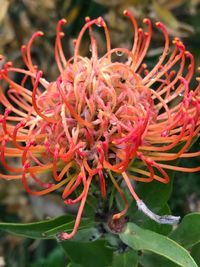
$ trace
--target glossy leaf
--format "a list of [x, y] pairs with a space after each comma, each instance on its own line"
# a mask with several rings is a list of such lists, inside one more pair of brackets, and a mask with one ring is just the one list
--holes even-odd
[[132, 223], [128, 223], [123, 233], [120, 234], [120, 237], [123, 242], [135, 250], [141, 250], [150, 251], [162, 256], [183, 267], [197, 267], [196, 263], [190, 255], [187, 250], [182, 247], [177, 243], [167, 237], [145, 229], [143, 229]]
[[[58, 233], [62, 231], [67, 231], [69, 232], [73, 230], [74, 222], [75, 221], [73, 216], [62, 216], [56, 218], [37, 222], [29, 223], [0, 223], [0, 230], [1, 230], [17, 235], [29, 238], [38, 239], [54, 238], [54, 236]], [[83, 218], [80, 226], [79, 229], [87, 228], [91, 224], [88, 219]]]

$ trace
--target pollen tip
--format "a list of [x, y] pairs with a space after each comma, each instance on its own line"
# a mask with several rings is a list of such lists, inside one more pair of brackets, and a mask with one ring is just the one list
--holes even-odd
[[192, 54], [188, 51], [185, 51], [184, 53], [186, 57], [190, 57], [191, 55]]
[[26, 49], [26, 45], [22, 45], [21, 47], [21, 51], [27, 50]]
[[139, 34], [142, 34], [143, 33], [143, 29], [141, 28], [139, 28], [138, 31]]
[[155, 23], [156, 27], [161, 28], [165, 26], [161, 23], [161, 22], [157, 22]]
[[37, 31], [39, 32], [36, 32], [37, 36], [43, 36], [44, 34], [45, 33], [41, 31]]
[[61, 32], [59, 33], [60, 37], [64, 37], [65, 33], [63, 32]]
[[130, 13], [126, 8], [123, 12], [123, 15], [128, 16]]
[[143, 23], [148, 24], [152, 23], [151, 22], [149, 18], [144, 18], [143, 21]]
[[100, 27], [105, 27], [105, 22], [103, 18], [101, 17], [100, 17], [96, 19], [96, 25]]
[[10, 61], [8, 61], [5, 65], [6, 68], [12, 67], [12, 64], [14, 64]]
[[68, 21], [64, 18], [63, 18], [58, 22], [61, 24], [66, 24], [67, 22]]
[[185, 45], [184, 47], [183, 41], [182, 43], [179, 39], [178, 41], [177, 39], [176, 44], [180, 50], [185, 50]]
[[89, 22], [90, 21], [90, 17], [88, 16], [85, 17], [85, 22]]

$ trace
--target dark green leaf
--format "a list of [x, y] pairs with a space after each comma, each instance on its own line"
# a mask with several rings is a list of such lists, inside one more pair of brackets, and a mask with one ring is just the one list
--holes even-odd
[[[38, 239], [54, 238], [55, 234], [56, 234], [62, 231], [67, 231], [69, 232], [73, 230], [74, 222], [75, 221], [73, 216], [63, 216], [52, 219], [37, 222], [29, 223], [0, 223], [0, 230], [2, 230], [10, 233], [29, 238]], [[89, 225], [89, 220], [83, 218], [81, 224], [80, 223], [80, 228], [87, 228]]]
[[157, 266], [166, 267], [176, 267], [180, 266], [167, 259], [159, 255], [152, 253], [146, 252], [142, 254], [139, 259], [139, 263], [143, 266], [153, 267]]
[[177, 242], [184, 247], [188, 248], [200, 242], [200, 213], [192, 213], [185, 216], [179, 226], [171, 233], [169, 237]]
[[102, 240], [98, 240], [94, 242], [82, 242], [72, 241], [68, 240], [70, 241], [64, 241], [60, 242], [61, 245], [65, 251], [70, 260], [74, 263], [79, 264], [83, 267], [106, 267], [111, 265], [112, 261], [112, 254], [113, 254], [112, 250], [107, 247], [106, 246], [106, 242]]
[[120, 237], [123, 242], [132, 248], [136, 250], [144, 250], [153, 252], [162, 256], [183, 267], [197, 267], [197, 266], [193, 259], [190, 255], [187, 250], [182, 247], [177, 243], [167, 237], [145, 229], [143, 229], [132, 223], [128, 223], [126, 227], [124, 232], [120, 234]]
[[138, 255], [134, 250], [122, 253], [114, 253], [112, 265], [112, 267], [137, 267], [138, 265]]
[[200, 243], [196, 244], [196, 245], [192, 247], [191, 254], [194, 259], [199, 267], [200, 265]]

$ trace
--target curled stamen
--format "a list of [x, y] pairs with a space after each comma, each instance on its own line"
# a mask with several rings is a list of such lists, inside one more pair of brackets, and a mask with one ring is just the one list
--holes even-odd
[[31, 70], [29, 71], [35, 72], [35, 68], [32, 62], [31, 53], [31, 47], [33, 43], [36, 38], [44, 35], [44, 33], [40, 31], [36, 32], [32, 35], [32, 36], [27, 45], [26, 55], [27, 57], [26, 56], [27, 60], [26, 58], [25, 63], [27, 63], [27, 67]]
[[66, 21], [68, 20], [62, 19], [58, 22], [57, 27], [56, 35], [55, 50], [55, 58], [59, 69], [61, 73], [63, 72], [65, 67], [67, 64], [67, 63], [62, 47], [61, 43], [61, 39], [64, 35], [65, 34], [61, 32], [61, 26], [66, 23], [68, 22]]

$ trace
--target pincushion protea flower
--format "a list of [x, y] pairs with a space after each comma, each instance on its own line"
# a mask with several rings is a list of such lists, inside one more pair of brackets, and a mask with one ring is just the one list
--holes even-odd
[[[64, 55], [61, 44], [62, 33], [61, 25], [67, 22], [63, 19], [58, 22], [55, 46], [55, 57], [60, 73], [56, 81], [49, 82], [44, 78], [41, 70], [33, 64], [31, 57], [31, 46], [36, 37], [42, 36], [43, 32], [36, 32], [26, 46], [22, 46], [22, 56], [27, 69], [14, 68], [10, 62], [5, 64], [0, 73], [1, 83], [6, 90], [0, 89], [0, 102], [6, 108], [1, 117], [0, 135], [1, 143], [1, 163], [10, 174], [0, 174], [1, 178], [10, 180], [15, 179], [21, 179], [27, 192], [33, 195], [44, 195], [64, 186], [62, 197], [66, 204], [80, 203], [74, 228], [70, 234], [62, 233], [61, 238], [68, 239], [76, 233], [92, 181], [99, 179], [102, 197], [106, 197], [106, 180], [110, 179], [124, 202], [126, 208], [113, 216], [114, 221], [127, 213], [128, 205], [125, 195], [120, 185], [121, 180], [124, 180], [139, 208], [150, 217], [160, 223], [176, 223], [179, 218], [172, 216], [159, 216], [151, 212], [134, 191], [132, 180], [148, 183], [154, 180], [167, 184], [170, 180], [166, 170], [171, 169], [184, 172], [194, 172], [200, 170], [200, 166], [193, 168], [179, 167], [169, 163], [179, 158], [199, 157], [200, 152], [187, 153], [188, 148], [200, 130], [200, 121], [199, 117], [200, 109], [200, 78], [197, 78], [198, 86], [193, 90], [189, 90], [189, 84], [194, 72], [194, 59], [190, 52], [186, 51], [184, 45], [179, 39], [175, 38], [173, 42], [173, 49], [169, 56], [169, 40], [167, 32], [163, 24], [159, 22], [155, 25], [163, 33], [165, 44], [163, 52], [156, 65], [149, 71], [143, 61], [150, 43], [152, 32], [152, 25], [150, 19], [143, 19], [147, 26], [147, 33], [138, 27], [134, 18], [129, 11], [124, 11], [124, 15], [130, 18], [134, 28], [135, 36], [132, 49], [120, 48], [111, 49], [109, 33], [105, 22], [102, 17], [92, 20], [87, 17], [86, 22], [76, 39], [73, 57], [67, 60]], [[98, 45], [92, 30], [95, 25], [102, 27], [105, 33], [107, 52], [103, 57], [98, 57]], [[85, 30], [89, 30], [91, 46], [91, 58], [80, 56], [80, 46]], [[15, 167], [9, 164], [9, 158], [18, 157], [21, 161], [21, 167]], [[127, 62], [120, 62], [112, 58], [115, 53], [120, 54], [127, 58]], [[16, 73], [23, 76], [21, 83], [16, 82], [10, 77]], [[79, 192], [78, 198], [72, 199], [68, 198], [74, 192]], [[171, 152], [178, 146], [178, 152]], [[186, 71], [185, 64], [188, 66]]]

